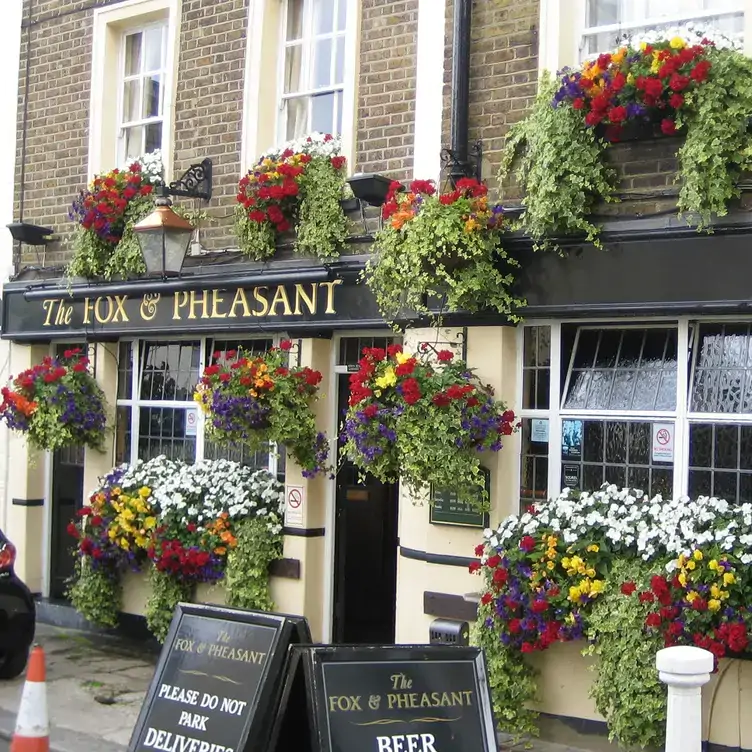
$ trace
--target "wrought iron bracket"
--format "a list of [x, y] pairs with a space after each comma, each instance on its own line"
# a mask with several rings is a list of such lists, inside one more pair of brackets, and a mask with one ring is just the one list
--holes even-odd
[[[455, 355], [459, 354], [462, 360], [466, 362], [467, 356], [467, 343], [468, 331], [467, 327], [462, 327], [460, 330], [456, 331], [451, 339], [447, 338], [442, 340], [437, 339], [433, 341], [424, 340], [417, 342], [417, 348], [418, 352], [423, 354], [428, 353], [435, 355], [441, 350], [447, 349], [453, 351]], [[448, 327], [450, 330], [454, 327]]]
[[455, 150], [448, 148], [441, 149], [441, 155], [442, 170], [446, 170], [449, 179], [453, 187], [456, 187], [456, 183], [463, 178], [474, 178], [480, 183], [482, 179], [482, 168], [483, 148], [482, 143], [479, 139], [470, 148], [466, 157], [460, 154]]
[[198, 198], [208, 201], [212, 198], [212, 160], [206, 157], [201, 163], [191, 165], [187, 171], [177, 180], [161, 187], [159, 191], [163, 196], [175, 196], [193, 198]]

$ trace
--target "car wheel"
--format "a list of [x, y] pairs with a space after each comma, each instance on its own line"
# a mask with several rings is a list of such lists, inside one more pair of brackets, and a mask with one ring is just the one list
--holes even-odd
[[22, 674], [26, 666], [28, 659], [28, 651], [22, 651], [20, 652], [6, 653], [4, 657], [0, 660], [0, 679], [12, 679], [17, 677]]

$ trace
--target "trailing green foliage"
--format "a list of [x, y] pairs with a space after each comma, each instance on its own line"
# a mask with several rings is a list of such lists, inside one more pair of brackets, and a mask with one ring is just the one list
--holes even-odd
[[585, 127], [581, 113], [570, 107], [553, 107], [551, 103], [559, 83], [546, 74], [540, 81], [538, 95], [529, 117], [512, 126], [508, 135], [498, 178], [501, 186], [513, 170], [519, 185], [526, 192], [522, 201], [525, 211], [520, 220], [520, 226], [533, 240], [538, 248], [551, 248], [557, 236], [581, 233], [597, 245], [599, 228], [588, 218], [597, 202], [614, 200], [615, 174], [603, 158], [608, 144], [595, 134], [594, 129]]
[[166, 572], [161, 572], [155, 567], [150, 567], [148, 577], [150, 594], [146, 604], [145, 613], [146, 622], [149, 629], [162, 644], [167, 635], [177, 603], [191, 601], [193, 583], [183, 581], [178, 577]]
[[228, 605], [244, 608], [271, 611], [274, 606], [271, 596], [269, 584], [269, 566], [272, 561], [281, 557], [282, 553], [281, 536], [271, 536], [264, 518], [248, 518], [239, 523], [236, 527], [237, 544], [228, 554], [225, 576], [226, 598]]
[[344, 175], [342, 169], [335, 168], [330, 159], [313, 159], [301, 177], [300, 187], [301, 199], [297, 228], [296, 248], [297, 252], [321, 258], [337, 257], [348, 235], [349, 223], [342, 209], [340, 202], [343, 196]]
[[729, 201], [740, 196], [738, 182], [743, 172], [752, 170], [752, 138], [749, 132], [749, 119], [752, 112], [752, 61], [736, 51], [710, 48], [708, 58], [712, 63], [712, 75], [700, 86], [686, 95], [686, 108], [681, 111], [677, 123], [686, 126], [686, 140], [678, 152], [681, 168], [681, 189], [678, 203], [680, 212], [694, 214], [699, 218], [698, 228], [707, 227], [713, 215], [726, 216]]
[[76, 559], [74, 575], [71, 579], [66, 594], [75, 609], [91, 623], [105, 627], [116, 627], [122, 599], [122, 587], [117, 569], [105, 564], [94, 566], [91, 557], [84, 556]]
[[276, 251], [276, 241], [277, 235], [274, 225], [267, 221], [263, 222], [258, 222], [250, 219], [246, 208], [240, 204], [236, 204], [234, 211], [234, 230], [237, 238], [240, 251], [251, 259], [257, 261], [262, 261], [272, 257]]
[[488, 628], [485, 624], [486, 619], [491, 616], [491, 605], [479, 605], [478, 622], [472, 631], [472, 643], [484, 649], [487, 665], [490, 689], [495, 717], [500, 729], [517, 737], [527, 735], [538, 736], [537, 721], [538, 713], [529, 706], [537, 697], [537, 687], [535, 671], [519, 652], [507, 647], [501, 642], [499, 634]]
[[589, 616], [589, 638], [594, 641], [583, 654], [597, 656], [598, 662], [592, 667], [594, 678], [590, 692], [598, 711], [607, 721], [610, 739], [629, 749], [663, 745], [665, 738], [666, 690], [659, 680], [655, 664], [655, 654], [665, 646], [659, 633], [645, 633], [644, 624], [650, 606], [638, 602], [637, 598], [626, 598], [620, 591], [621, 584], [628, 581], [634, 582], [639, 590], [648, 590], [651, 576], [663, 570], [656, 562], [646, 563], [639, 559], [615, 559], [604, 592], [594, 603]]

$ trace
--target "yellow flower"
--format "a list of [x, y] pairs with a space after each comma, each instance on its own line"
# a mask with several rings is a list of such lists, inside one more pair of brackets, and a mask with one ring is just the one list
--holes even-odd
[[590, 592], [593, 596], [603, 592], [604, 587], [605, 583], [601, 580], [594, 580], [591, 585]]
[[396, 385], [397, 380], [395, 372], [393, 367], [389, 366], [386, 370], [383, 375], [374, 380], [375, 385], [382, 389]]
[[129, 543], [127, 539], [123, 537], [120, 540], [120, 547], [127, 551], [128, 549], [129, 551]]
[[687, 602], [691, 604], [692, 603], [699, 597], [699, 594], [695, 591], [691, 591], [687, 594], [686, 598]]
[[122, 494], [122, 489], [119, 487], [115, 487], [112, 492], [113, 495], [118, 496]]
[[650, 69], [651, 73], [658, 73], [659, 70], [661, 66], [661, 61], [656, 57], [655, 56], [651, 64], [651, 68]]
[[682, 554], [678, 557], [677, 563], [679, 567], [684, 567], [686, 563], [686, 558], [684, 554]]
[[681, 572], [678, 576], [678, 579], [682, 587], [686, 587], [687, 583], [687, 577], [685, 572]]
[[712, 571], [714, 571], [718, 569], [718, 564], [717, 560], [713, 559], [708, 563], [708, 568]]
[[734, 574], [730, 572], [726, 572], [723, 576], [723, 581], [724, 585], [728, 585], [733, 584], [737, 581]]
[[722, 592], [718, 586], [719, 585], [713, 584], [710, 589], [710, 593], [712, 598], [718, 599], [721, 598], [721, 592]]
[[696, 561], [700, 561], [703, 559], [703, 555], [701, 551], [698, 549], [693, 552], [693, 557]]
[[575, 624], [575, 617], [573, 613], [569, 613], [565, 618], [565, 622], [566, 622], [571, 625]]
[[152, 516], [147, 516], [144, 521], [144, 528], [148, 530], [153, 529], [156, 525], [156, 517]]
[[590, 580], [584, 579], [579, 585], [579, 590], [584, 594], [588, 594], [591, 590], [591, 584]]
[[466, 221], [464, 227], [465, 233], [469, 233], [479, 228], [480, 226], [476, 220], [471, 218]]
[[395, 360], [400, 364], [404, 363], [412, 357], [409, 353], [402, 351], [395, 354]]
[[696, 564], [694, 560], [689, 560], [686, 565], [686, 568], [691, 571], [695, 569], [696, 568]]
[[683, 49], [686, 45], [685, 40], [677, 36], [671, 39], [669, 43], [672, 49]]
[[558, 538], [555, 536], [548, 536], [547, 540], [547, 544], [549, 548], [555, 548], [558, 542]]
[[714, 612], [720, 610], [721, 606], [721, 602], [716, 599], [710, 599], [708, 602], [708, 609]]
[[596, 573], [595, 569], [591, 568], [590, 568], [586, 570], [586, 572], [587, 576], [591, 578], [595, 577]]
[[626, 79], [628, 84], [634, 84], [635, 80], [635, 78], [633, 74], [631, 73], [629, 73]]
[[622, 62], [627, 52], [626, 48], [623, 47], [618, 50], [612, 54], [612, 61], [618, 64]]
[[139, 489], [139, 496], [143, 498], [148, 498], [151, 494], [151, 489], [145, 486], [143, 486], [143, 487]]
[[573, 586], [569, 588], [569, 594], [568, 599], [574, 603], [578, 603], [581, 597], [581, 590], [577, 587]]
[[596, 544], [592, 544], [587, 547], [587, 551], [590, 552], [599, 552], [599, 546]]
[[570, 566], [570, 558], [568, 557], [563, 557], [561, 561], [562, 567], [566, 568], [567, 570]]
[[640, 43], [640, 50], [644, 52], [646, 49], [648, 45], [646, 41], [645, 43], [644, 41]]
[[549, 571], [554, 569], [556, 565], [554, 561], [548, 561], [546, 566]]

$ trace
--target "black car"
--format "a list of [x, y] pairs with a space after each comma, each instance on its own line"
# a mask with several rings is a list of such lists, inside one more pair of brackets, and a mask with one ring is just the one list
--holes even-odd
[[35, 602], [30, 590], [15, 574], [14, 567], [16, 556], [16, 549], [0, 530], [0, 679], [11, 679], [20, 675], [25, 669], [35, 632]]

